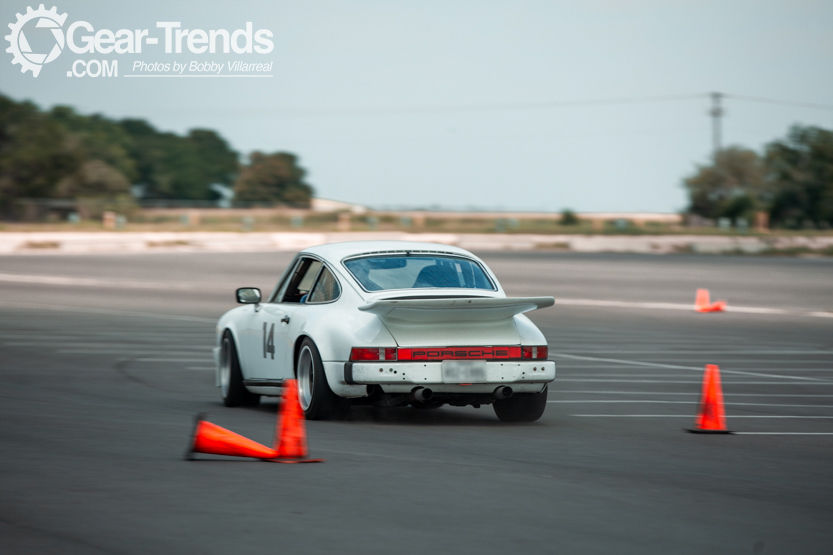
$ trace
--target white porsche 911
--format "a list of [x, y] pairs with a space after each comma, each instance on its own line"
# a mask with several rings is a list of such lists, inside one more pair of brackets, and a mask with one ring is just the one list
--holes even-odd
[[328, 244], [309, 248], [298, 253], [265, 301], [258, 288], [237, 289], [238, 307], [221, 316], [217, 326], [217, 383], [226, 406], [257, 405], [261, 395], [280, 396], [285, 379], [297, 378], [299, 400], [308, 419], [324, 419], [340, 415], [352, 404], [363, 403], [389, 407], [409, 405], [419, 408], [492, 404], [500, 421], [525, 422], [539, 420], [547, 405], [547, 384], [555, 379], [555, 363], [549, 360], [546, 338], [523, 313], [554, 305], [553, 297], [507, 298], [496, 277], [480, 259], [465, 250], [440, 244], [398, 241], [365, 241]]

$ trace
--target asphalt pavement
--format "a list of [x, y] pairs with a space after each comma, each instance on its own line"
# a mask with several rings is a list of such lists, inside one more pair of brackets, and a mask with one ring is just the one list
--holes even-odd
[[[347, 421], [307, 422], [311, 455], [328, 459], [323, 465], [289, 465], [207, 456], [188, 463], [182, 457], [196, 412], [207, 412], [211, 421], [266, 444], [273, 439], [277, 403], [268, 400], [256, 408], [224, 408], [213, 385], [211, 350], [216, 317], [233, 306], [233, 288], [252, 285], [269, 291], [293, 254], [255, 253], [0, 256], [0, 553], [449, 553], [832, 553], [833, 542], [833, 317], [833, 260], [747, 256], [482, 253], [510, 295], [552, 295], [567, 303], [530, 314], [546, 335], [558, 370], [544, 418], [530, 425], [500, 424], [490, 407], [433, 410], [355, 408]], [[703, 370], [707, 362], [721, 367], [729, 427], [738, 435], [712, 436], [685, 433], [694, 422]], [[703, 315], [673, 307], [692, 303], [697, 286], [750, 311]]]

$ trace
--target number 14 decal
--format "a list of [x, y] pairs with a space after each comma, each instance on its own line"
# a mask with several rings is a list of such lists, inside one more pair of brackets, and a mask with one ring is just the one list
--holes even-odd
[[[267, 353], [271, 355], [271, 359], [274, 359], [275, 350], [274, 343], [274, 333], [275, 323], [271, 324], [271, 328], [267, 323], [263, 322], [263, 357], [266, 358], [267, 357]], [[268, 337], [267, 334], [267, 326], [268, 328]]]

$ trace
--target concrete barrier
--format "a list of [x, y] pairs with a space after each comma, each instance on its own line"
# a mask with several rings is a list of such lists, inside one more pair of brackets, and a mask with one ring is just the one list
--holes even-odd
[[64, 254], [165, 252], [297, 251], [310, 246], [326, 243], [363, 240], [401, 240], [433, 242], [457, 246], [474, 251], [509, 250], [554, 250], [580, 252], [619, 252], [663, 254], [681, 252], [710, 253], [742, 252], [753, 253], [776, 249], [803, 249], [817, 250], [833, 248], [833, 236], [803, 237], [750, 237], [682, 235], [569, 235], [413, 233], [399, 232], [344, 232], [322, 233], [284, 232], [277, 233], [261, 232], [240, 233], [231, 232], [0, 232], [0, 254]]

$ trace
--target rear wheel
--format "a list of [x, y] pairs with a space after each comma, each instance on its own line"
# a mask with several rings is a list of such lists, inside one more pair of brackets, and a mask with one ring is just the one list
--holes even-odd
[[304, 411], [306, 418], [312, 420], [324, 420], [338, 416], [341, 408], [341, 399], [333, 393], [328, 384], [319, 352], [313, 341], [306, 337], [301, 344], [297, 361], [296, 370], [299, 403]]
[[228, 407], [245, 406], [257, 406], [260, 400], [260, 395], [254, 394], [248, 391], [243, 384], [243, 378], [239, 363], [234, 340], [230, 331], [226, 330], [221, 343], [220, 376], [220, 389], [224, 405]]
[[546, 385], [542, 392], [533, 394], [525, 393], [516, 394], [507, 399], [498, 400], [494, 401], [493, 406], [496, 414], [499, 419], [504, 422], [530, 422], [537, 421], [543, 414], [546, 408], [548, 387]]

